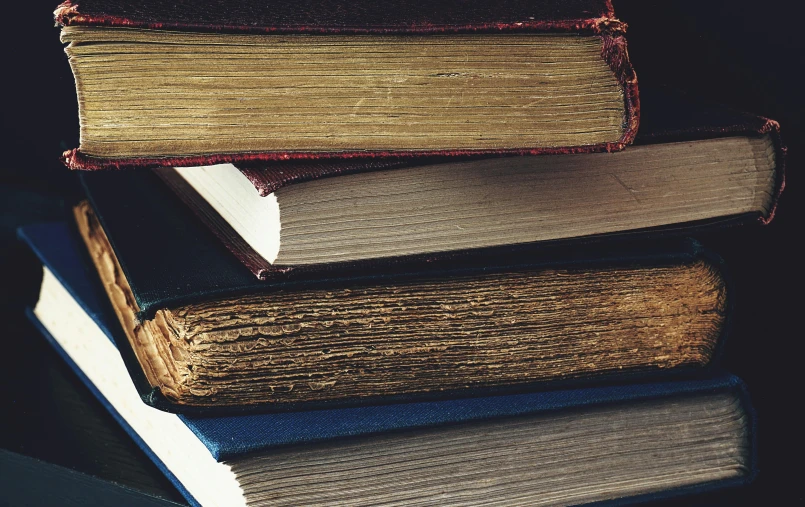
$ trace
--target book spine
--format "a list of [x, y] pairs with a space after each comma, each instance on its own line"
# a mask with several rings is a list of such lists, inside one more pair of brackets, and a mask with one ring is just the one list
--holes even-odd
[[775, 146], [776, 164], [777, 162], [775, 188], [768, 215], [759, 217], [759, 222], [763, 225], [768, 225], [773, 219], [776, 213], [781, 195], [785, 188], [786, 182], [786, 168], [787, 148], [784, 143], [781, 136], [779, 123], [773, 120], [766, 119], [766, 123], [760, 128], [760, 133], [768, 133], [773, 139]]

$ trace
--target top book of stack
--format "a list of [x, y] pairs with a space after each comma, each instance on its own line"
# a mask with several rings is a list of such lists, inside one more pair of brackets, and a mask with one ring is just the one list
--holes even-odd
[[397, 0], [358, 3], [318, 0], [265, 3], [256, 1], [163, 3], [158, 1], [83, 0], [63, 3], [55, 12], [76, 81], [81, 131], [81, 147], [64, 153], [64, 162], [73, 169], [94, 169], [148, 166], [194, 166], [231, 162], [368, 157], [417, 157], [486, 154], [540, 154], [620, 150], [633, 140], [638, 124], [639, 109], [636, 78], [627, 56], [623, 24], [615, 18], [610, 1], [588, 0], [402, 2]]

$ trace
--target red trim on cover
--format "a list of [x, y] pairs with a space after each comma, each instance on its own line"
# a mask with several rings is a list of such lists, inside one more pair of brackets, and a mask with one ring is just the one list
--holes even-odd
[[769, 134], [772, 138], [775, 144], [776, 150], [776, 160], [777, 166], [776, 175], [777, 179], [776, 184], [777, 189], [774, 195], [768, 216], [760, 216], [759, 220], [762, 225], [768, 225], [774, 218], [778, 207], [779, 201], [786, 184], [786, 164], [787, 148], [784, 144], [781, 137], [779, 123], [770, 119], [766, 119], [766, 122], [758, 132], [762, 134]]
[[458, 150], [398, 151], [356, 151], [334, 152], [258, 152], [146, 158], [126, 158], [116, 159], [87, 156], [78, 149], [68, 150], [62, 154], [62, 162], [71, 169], [82, 170], [127, 169], [163, 167], [189, 167], [229, 163], [272, 162], [294, 160], [324, 161], [331, 160], [365, 160], [395, 158], [400, 159], [416, 159], [434, 157], [469, 158], [483, 156], [542, 155], [620, 151], [625, 145], [622, 141], [598, 145], [546, 148]]
[[619, 33], [602, 35], [602, 57], [610, 66], [623, 90], [625, 111], [624, 126], [624, 132], [619, 142], [622, 147], [632, 144], [639, 128], [640, 106], [637, 77], [629, 59], [625, 37]]

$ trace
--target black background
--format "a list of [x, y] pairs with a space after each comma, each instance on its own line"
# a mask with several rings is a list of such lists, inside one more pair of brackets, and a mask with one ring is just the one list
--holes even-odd
[[[778, 120], [789, 149], [787, 184], [776, 218], [769, 226], [728, 230], [700, 236], [699, 240], [723, 256], [738, 286], [737, 318], [725, 355], [726, 367], [747, 381], [759, 418], [760, 476], [750, 487], [656, 505], [775, 504], [803, 504], [805, 498], [798, 482], [802, 474], [802, 420], [798, 418], [803, 395], [801, 375], [803, 331], [800, 325], [800, 251], [802, 207], [801, 191], [805, 110], [802, 75], [805, 64], [805, 36], [802, 32], [805, 9], [799, 2], [773, 1], [678, 1], [614, 0], [617, 16], [628, 23], [629, 52], [640, 82], [668, 84], [697, 95]], [[42, 392], [46, 377], [42, 369], [54, 365], [52, 354], [22, 318], [22, 308], [35, 302], [40, 266], [14, 238], [14, 229], [22, 224], [65, 216], [65, 205], [78, 194], [74, 176], [57, 161], [61, 151], [78, 145], [78, 124], [73, 80], [51, 17], [55, 2], [23, 0], [4, 6], [2, 20], [2, 132], [0, 154], [0, 318], [3, 348], [0, 446], [70, 466], [81, 467], [52, 418]]]

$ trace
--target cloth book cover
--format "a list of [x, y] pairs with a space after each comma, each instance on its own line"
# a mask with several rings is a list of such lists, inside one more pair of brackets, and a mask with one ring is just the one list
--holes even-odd
[[302, 160], [394, 157], [461, 156], [483, 154], [538, 154], [620, 150], [634, 139], [639, 119], [639, 105], [636, 76], [629, 62], [624, 35], [625, 25], [615, 18], [611, 2], [599, 0], [573, 1], [540, 0], [530, 2], [511, 0], [493, 5], [481, 2], [409, 2], [395, 1], [350, 3], [327, 1], [275, 2], [270, 6], [251, 0], [235, 2], [183, 2], [167, 9], [162, 2], [151, 1], [131, 3], [108, 0], [65, 1], [55, 12], [56, 23], [66, 28], [85, 27], [123, 28], [201, 33], [242, 34], [423, 36], [461, 34], [526, 34], [530, 33], [579, 34], [600, 38], [601, 45], [600, 56], [607, 64], [620, 88], [623, 102], [622, 134], [618, 140], [579, 145], [512, 148], [505, 147], [432, 149], [402, 149], [317, 151], [303, 150], [286, 151], [279, 150], [172, 156], [133, 156], [109, 157], [89, 155], [78, 149], [65, 152], [63, 160], [72, 169], [92, 169], [155, 166], [194, 166], [228, 162], [248, 162], [296, 159]]

